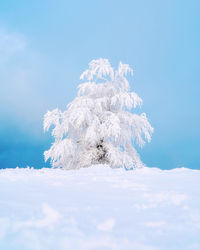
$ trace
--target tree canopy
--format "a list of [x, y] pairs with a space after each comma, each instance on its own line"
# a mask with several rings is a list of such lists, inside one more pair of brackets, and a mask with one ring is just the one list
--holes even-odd
[[153, 129], [148, 121], [145, 113], [139, 114], [134, 113], [135, 108], [142, 105], [142, 100], [136, 93], [131, 91], [129, 83], [126, 77], [128, 73], [133, 74], [133, 71], [128, 64], [119, 63], [118, 69], [114, 70], [107, 58], [106, 60], [101, 58], [97, 60], [92, 60], [89, 64], [89, 68], [82, 73], [80, 77], [83, 82], [78, 87], [78, 95], [72, 102], [68, 104], [66, 110], [62, 112], [58, 108], [47, 112], [44, 117], [44, 130], [47, 131], [53, 125], [52, 136], [56, 139], [49, 150], [44, 152], [45, 160], [51, 159], [51, 163], [53, 167], [62, 167], [66, 169], [75, 169], [83, 167], [87, 167], [96, 164], [106, 164], [113, 168], [122, 167], [129, 169], [144, 166], [135, 148], [136, 143], [142, 147], [146, 141], [150, 142]]

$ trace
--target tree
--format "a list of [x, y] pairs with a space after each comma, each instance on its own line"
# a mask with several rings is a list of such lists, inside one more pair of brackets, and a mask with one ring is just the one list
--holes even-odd
[[142, 104], [142, 99], [134, 92], [130, 92], [130, 88], [129, 83], [125, 76], [129, 73], [133, 73], [132, 69], [126, 64], [119, 63], [118, 69], [114, 71], [107, 59], [92, 60], [89, 64], [89, 69], [83, 72], [79, 79], [83, 80], [86, 79], [86, 81], [78, 86], [78, 96], [68, 105], [66, 110], [62, 113], [58, 108], [47, 112], [44, 117], [44, 130], [47, 131], [53, 124], [52, 136], [56, 139], [49, 150], [44, 152], [45, 162], [50, 158], [53, 167], [62, 167], [66, 169], [76, 169], [90, 166], [94, 164], [108, 164], [111, 168], [122, 167], [127, 169], [131, 169], [135, 167], [142, 167], [143, 165], [137, 152], [133, 145], [137, 144], [142, 147], [146, 140], [150, 142], [153, 129], [148, 121], [145, 112], [140, 115], [133, 113], [134, 109]]

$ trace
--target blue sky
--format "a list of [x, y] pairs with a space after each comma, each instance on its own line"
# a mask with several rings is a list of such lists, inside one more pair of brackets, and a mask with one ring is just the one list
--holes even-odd
[[145, 146], [140, 152], [142, 160], [149, 166], [156, 166], [163, 169], [178, 167], [200, 168], [200, 110], [200, 77], [199, 73], [200, 67], [200, 29], [200, 2], [195, 0], [187, 1], [155, 1], [136, 1], [132, 0], [114, 1], [67, 1], [61, 0], [53, 1], [49, 0], [21, 1], [8, 0], [0, 2], [0, 115], [1, 119], [0, 128], [0, 168], [20, 166], [24, 167], [28, 165], [36, 167], [50, 166], [43, 161], [43, 151], [49, 148], [52, 140], [49, 134], [44, 134], [42, 128], [43, 116], [46, 111], [57, 107], [63, 110], [68, 103], [75, 97], [80, 74], [87, 68], [87, 64], [93, 59], [101, 58], [108, 58], [113, 66], [117, 66], [119, 62], [128, 63], [134, 70], [134, 75], [131, 81], [131, 86], [142, 98], [144, 102], [141, 112], [146, 112], [149, 119], [155, 130], [151, 143]]

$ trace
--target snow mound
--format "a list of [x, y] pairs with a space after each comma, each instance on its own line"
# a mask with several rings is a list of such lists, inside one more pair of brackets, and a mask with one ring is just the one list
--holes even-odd
[[129, 171], [122, 169], [112, 169], [103, 165], [77, 170], [66, 171], [59, 169], [48, 169], [44, 168], [39, 170], [28, 168], [5, 169], [0, 171], [0, 249], [7, 250], [45, 250], [67, 250], [90, 249], [95, 250], [110, 249], [134, 250], [178, 249], [200, 249], [200, 197], [199, 193], [200, 183], [200, 171], [183, 168], [166, 171], [154, 168], [146, 168]]

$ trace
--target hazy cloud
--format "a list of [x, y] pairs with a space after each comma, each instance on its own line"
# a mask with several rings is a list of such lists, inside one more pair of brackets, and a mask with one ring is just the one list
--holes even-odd
[[23, 34], [13, 33], [0, 29], [0, 113], [6, 113], [7, 116], [15, 117], [20, 120], [20, 119], [27, 120], [34, 120], [38, 113], [39, 108], [42, 103], [42, 98], [36, 86], [40, 78], [41, 72], [39, 64], [41, 60], [40, 56], [34, 51], [30, 48], [27, 40]]
[[8, 56], [12, 56], [14, 54], [18, 52], [24, 51], [26, 48], [27, 43], [25, 39], [21, 34], [15, 33], [11, 33], [4, 31], [6, 30], [0, 29], [0, 53], [1, 55], [0, 60], [7, 58]]

